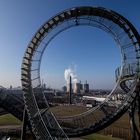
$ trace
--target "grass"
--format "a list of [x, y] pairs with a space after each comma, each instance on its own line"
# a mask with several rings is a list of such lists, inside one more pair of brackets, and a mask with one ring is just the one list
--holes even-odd
[[[21, 121], [20, 121], [14, 117], [14, 116], [10, 114], [8, 114], [0, 116], [0, 126], [13, 125], [20, 125], [21, 123]], [[89, 136], [82, 137], [82, 139], [89, 140], [120, 140], [122, 139], [115, 138], [109, 137], [111, 136], [106, 136], [98, 134], [93, 134], [91, 135], [87, 135]], [[76, 108], [76, 112], [79, 113], [83, 110]], [[11, 140], [20, 140], [20, 138], [11, 138]], [[70, 113], [71, 115], [71, 109], [70, 111], [69, 109], [68, 114]], [[77, 111], [78, 110], [80, 111]], [[59, 111], [58, 112], [59, 114]]]
[[[117, 137], [125, 139], [130, 139], [131, 135], [130, 126], [129, 118], [129, 114], [127, 113], [125, 113], [122, 117], [104, 129], [98, 132], [98, 134], [101, 134], [101, 137], [105, 137], [103, 136], [106, 135], [112, 135], [113, 137]], [[59, 107], [54, 107], [52, 111], [53, 111], [56, 116], [58, 115], [59, 116], [65, 116], [65, 115], [67, 116], [75, 114], [76, 114], [80, 113], [78, 112], [78, 108], [77, 108], [73, 106], [72, 109], [66, 106], [65, 105], [61, 111], [61, 106]], [[102, 111], [98, 111], [98, 110], [94, 112], [94, 115], [98, 121], [99, 120], [104, 116], [104, 113]], [[96, 122], [95, 118], [92, 117], [92, 115], [88, 115], [86, 120], [86, 124], [83, 126]], [[68, 121], [70, 122], [66, 122], [61, 124], [61, 121], [60, 123], [61, 125], [65, 127], [65, 126], [67, 127], [68, 126], [74, 128], [72, 127], [77, 125], [73, 123], [75, 122], [70, 121], [72, 122]], [[88, 139], [86, 140], [95, 140], [98, 139], [96, 140], [100, 139], [95, 137], [98, 137], [98, 135], [94, 136], [96, 134], [91, 135], [84, 138]], [[135, 115], [136, 125], [139, 125], [138, 114], [136, 113]], [[82, 110], [86, 111], [86, 109], [82, 107], [81, 106], [80, 111], [83, 112]], [[108, 137], [105, 139], [109, 139]], [[112, 139], [111, 136], [110, 138]], [[104, 138], [100, 138], [102, 139]]]
[[87, 108], [83, 106], [84, 107], [79, 106], [69, 105], [67, 106], [61, 106], [51, 107], [51, 111], [57, 116], [69, 116], [79, 114], [84, 112], [87, 111]]
[[[62, 116], [69, 116], [79, 114], [88, 110], [87, 109], [86, 107], [75, 106], [71, 105], [69, 106], [60, 106], [52, 107], [51, 110], [56, 116], [56, 117], [59, 116], [57, 117]], [[126, 128], [126, 129], [130, 128], [129, 116], [128, 113], [125, 113], [122, 117], [112, 124], [109, 126], [114, 127]], [[98, 110], [94, 112], [94, 115], [97, 119], [98, 120], [104, 116], [105, 116], [103, 112], [102, 111], [98, 111]], [[137, 113], [135, 116], [136, 124], [140, 123], [139, 122]], [[90, 119], [90, 114], [89, 116], [89, 121], [88, 119], [89, 123], [93, 122], [92, 123], [96, 120], [93, 119]]]
[[87, 111], [87, 108], [83, 106], [84, 107], [79, 106], [69, 105], [67, 106], [59, 106], [51, 107], [50, 110], [57, 116], [69, 116], [83, 113], [83, 112]]
[[0, 126], [13, 125], [20, 125], [21, 123], [21, 121], [17, 119], [17, 118], [10, 114], [8, 114], [0, 116]]
[[[119, 133], [118, 132], [121, 128], [121, 132], [123, 131], [122, 129], [126, 130], [130, 130], [129, 118], [128, 113], [125, 113], [122, 117], [112, 124], [106, 128], [97, 133], [100, 133], [98, 134], [94, 134], [83, 137], [81, 137], [87, 140], [122, 140], [120, 139], [111, 137], [111, 136], [104, 136], [104, 134], [112, 134], [112, 136], [116, 137], [118, 137], [118, 134], [117, 135], [114, 133]], [[83, 107], [67, 106], [63, 106], [59, 107], [54, 107], [50, 109], [55, 113], [56, 116], [65, 116], [70, 115], [79, 114], [87, 110], [87, 109]], [[20, 121], [13, 116], [9, 114], [4, 115], [0, 116], [0, 126], [13, 125], [20, 125], [21, 123], [21, 121]], [[96, 116], [100, 118], [101, 116], [102, 118], [102, 113], [98, 112], [96, 112]], [[137, 126], [139, 123], [138, 119], [138, 115], [135, 115], [136, 122]], [[127, 131], [125, 132], [124, 130], [123, 135], [129, 136]], [[93, 123], [93, 120], [88, 120], [89, 122], [92, 121]], [[20, 140], [18, 139], [11, 139], [14, 140]]]
[[[86, 111], [86, 108], [78, 107], [71, 106], [68, 106], [64, 107], [55, 107], [50, 109], [56, 114], [57, 117], [57, 115], [60, 116], [71, 115], [78, 114], [82, 112]], [[20, 125], [21, 123], [21, 121], [20, 121], [12, 115], [11, 114], [8, 114], [0, 116], [0, 126], [11, 125]], [[112, 124], [111, 125], [111, 126], [120, 127], [126, 128], [130, 128], [129, 122], [129, 118], [127, 113], [125, 113], [121, 118]], [[136, 122], [138, 122], [138, 118], [136, 114]]]
[[85, 140], [121, 140], [123, 139], [115, 138], [114, 138], [110, 136], [106, 136], [98, 134], [93, 134], [91, 135], [90, 135], [83, 137]]

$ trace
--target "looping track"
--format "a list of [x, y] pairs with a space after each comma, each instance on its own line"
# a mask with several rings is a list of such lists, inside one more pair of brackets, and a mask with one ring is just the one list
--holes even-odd
[[[23, 59], [22, 66], [22, 84], [24, 95], [24, 99], [26, 108], [34, 134], [35, 134], [37, 139], [42, 140], [49, 139], [47, 140], [58, 139], [68, 139], [67, 135], [70, 136], [77, 136], [86, 135], [100, 130], [109, 125], [123, 115], [123, 114], [129, 107], [135, 99], [137, 92], [139, 88], [139, 76], [140, 42], [140, 38], [138, 33], [134, 27], [127, 19], [115, 12], [104, 8], [98, 7], [88, 7], [77, 7], [66, 10], [58, 14], [50, 19], [40, 27], [30, 42], [27, 48]], [[41, 86], [40, 77], [40, 70], [41, 60], [44, 52], [50, 42], [56, 36], [60, 33], [66, 30], [75, 26], [80, 26], [85, 25], [99, 28], [103, 30], [112, 36], [120, 49], [122, 61], [122, 65], [117, 76], [117, 83], [113, 90], [107, 97], [105, 101], [99, 105], [84, 113], [78, 115], [72, 116], [67, 116], [63, 118], [59, 118], [58, 123], [54, 115], [50, 110], [46, 98], [44, 97], [43, 90], [39, 87]], [[130, 79], [130, 73], [126, 79], [125, 74], [124, 70], [126, 66], [130, 65], [135, 64], [134, 74], [131, 78], [131, 86], [125, 82]], [[39, 110], [35, 94], [40, 92], [40, 97], [42, 97], [42, 100], [46, 102], [46, 108], [43, 110]], [[112, 96], [119, 93], [123, 96], [123, 100], [118, 104], [112, 100]], [[62, 126], [60, 128], [59, 122]]]

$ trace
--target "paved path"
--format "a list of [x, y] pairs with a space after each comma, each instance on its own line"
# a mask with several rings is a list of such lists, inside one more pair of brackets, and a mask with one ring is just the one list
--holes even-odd
[[21, 129], [22, 126], [20, 125], [6, 125], [4, 126], [0, 126], [0, 130], [5, 129]]
[[86, 139], [76, 138], [70, 138], [70, 140], [84, 140]]

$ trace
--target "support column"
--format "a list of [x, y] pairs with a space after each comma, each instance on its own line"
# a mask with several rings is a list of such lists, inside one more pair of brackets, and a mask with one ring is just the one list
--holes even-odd
[[[138, 129], [136, 124], [135, 121], [135, 113], [136, 109], [140, 109], [138, 108], [136, 108], [140, 105], [137, 106], [137, 100], [139, 104], [139, 100], [138, 95], [135, 101], [134, 101], [129, 110], [130, 123], [131, 135], [131, 140], [139, 140], [140, 138], [140, 134], [139, 129]], [[139, 114], [139, 111], [138, 112]]]
[[22, 129], [21, 140], [25, 140], [26, 138], [26, 130], [27, 126], [26, 115], [26, 109], [24, 109], [23, 116], [23, 124]]
[[72, 104], [72, 98], [71, 100], [72, 96], [72, 87], [71, 76], [70, 77], [69, 90], [69, 104]]
[[138, 107], [138, 111], [139, 123], [139, 129], [140, 127], [140, 92], [138, 95], [137, 101]]
[[134, 101], [132, 105], [131, 105], [129, 110], [130, 124], [131, 136], [131, 140], [137, 140], [136, 131], [135, 126], [136, 128], [135, 124], [135, 120], [134, 117], [135, 113], [136, 101]]
[[33, 140], [36, 140], [36, 138], [33, 132], [32, 133], [32, 129], [28, 119], [28, 117], [26, 109], [24, 107], [23, 116], [23, 123], [21, 135], [21, 140], [27, 140], [26, 135], [27, 137], [27, 125], [31, 133]]

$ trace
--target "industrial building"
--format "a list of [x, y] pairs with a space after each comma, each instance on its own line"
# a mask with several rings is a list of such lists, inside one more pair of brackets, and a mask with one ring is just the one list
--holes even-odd
[[89, 84], [87, 83], [87, 79], [86, 82], [84, 85], [84, 92], [87, 93], [89, 92]]
[[[73, 91], [75, 93], [88, 93], [89, 91], [89, 83], [88, 85], [87, 80], [85, 84], [82, 84], [81, 81], [77, 83], [74, 83], [74, 84], [73, 88], [74, 86]], [[69, 90], [69, 83], [67, 87], [67, 93]]]
[[83, 89], [83, 85], [81, 84], [81, 80], [79, 83], [75, 83], [74, 86], [74, 93], [81, 93], [81, 92]]

